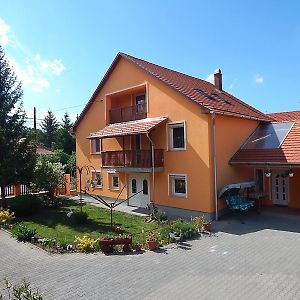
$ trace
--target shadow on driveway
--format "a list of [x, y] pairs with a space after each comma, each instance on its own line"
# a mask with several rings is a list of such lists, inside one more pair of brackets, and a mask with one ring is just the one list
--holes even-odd
[[221, 217], [219, 221], [214, 222], [213, 228], [215, 232], [223, 232], [231, 234], [240, 235], [251, 233], [267, 229], [290, 232], [300, 233], [300, 210], [292, 209], [284, 207], [269, 207], [267, 208], [263, 208], [259, 213], [255, 211], [248, 211], [239, 215], [231, 213], [225, 216]]

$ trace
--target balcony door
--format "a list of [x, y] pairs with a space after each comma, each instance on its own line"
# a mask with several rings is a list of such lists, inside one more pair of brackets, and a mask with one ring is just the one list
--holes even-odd
[[148, 174], [140, 173], [129, 174], [129, 196], [136, 195], [129, 199], [129, 205], [133, 206], [138, 207], [146, 208], [150, 201], [149, 194], [149, 176]]

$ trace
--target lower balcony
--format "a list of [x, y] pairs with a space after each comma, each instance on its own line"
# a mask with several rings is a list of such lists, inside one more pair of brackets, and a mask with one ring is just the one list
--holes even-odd
[[[102, 168], [121, 168], [127, 172], [152, 172], [152, 154], [151, 150], [125, 150], [123, 151], [112, 151], [102, 152]], [[155, 171], [161, 171], [163, 168], [163, 149], [155, 149], [154, 152], [154, 163]]]

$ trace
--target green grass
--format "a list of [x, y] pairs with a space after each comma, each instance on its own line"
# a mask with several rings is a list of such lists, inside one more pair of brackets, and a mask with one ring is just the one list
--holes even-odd
[[[21, 221], [37, 230], [39, 236], [49, 238], [54, 238], [65, 243], [73, 243], [76, 237], [86, 235], [93, 238], [98, 238], [101, 236], [107, 236], [118, 235], [110, 229], [110, 210], [88, 205], [83, 206], [83, 211], [88, 214], [88, 220], [87, 224], [77, 225], [73, 224], [67, 216], [67, 214], [71, 209], [75, 212], [80, 212], [80, 205], [72, 203], [70, 204], [64, 204], [63, 206], [56, 208], [49, 208], [41, 210], [37, 214], [30, 217], [20, 218], [16, 221]], [[143, 217], [136, 216], [121, 212], [113, 211], [113, 223], [120, 226], [124, 230], [123, 234], [132, 234], [134, 243], [144, 243], [150, 231], [160, 232], [161, 226], [155, 223], [146, 223]]]

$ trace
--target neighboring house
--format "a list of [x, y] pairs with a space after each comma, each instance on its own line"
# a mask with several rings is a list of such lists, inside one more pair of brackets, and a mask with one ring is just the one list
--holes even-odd
[[[136, 193], [140, 192], [129, 200], [129, 206], [146, 207], [152, 200], [159, 209], [173, 215], [187, 217], [203, 214], [213, 218], [216, 212], [222, 212], [225, 204], [217, 199], [217, 192], [226, 184], [256, 179], [268, 186], [264, 176], [265, 171], [273, 170], [270, 159], [250, 162], [244, 159], [250, 157], [255, 151], [250, 152], [250, 156], [246, 153], [247, 149], [239, 149], [260, 124], [268, 124], [276, 119], [275, 115], [266, 115], [226, 92], [222, 88], [222, 75], [220, 69], [214, 74], [215, 84], [210, 83], [133, 57], [119, 52], [115, 59], [76, 122], [73, 129], [76, 135], [77, 166], [92, 165], [95, 169], [91, 174], [95, 188], [93, 193], [114, 198], [121, 192], [120, 198], [124, 199]], [[286, 173], [292, 165], [281, 165]], [[268, 192], [268, 188], [262, 187], [261, 190]], [[293, 127], [293, 131], [297, 132], [299, 127]], [[86, 180], [89, 175], [84, 175]]]
[[38, 144], [36, 149], [36, 153], [38, 154], [49, 155], [54, 155], [54, 152], [50, 149], [41, 144]]

